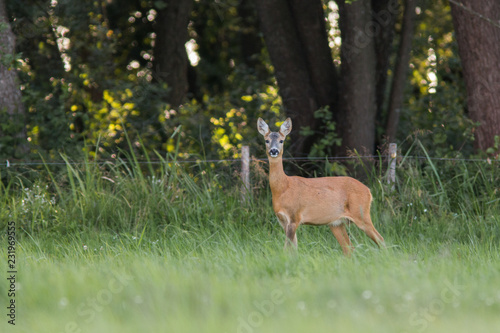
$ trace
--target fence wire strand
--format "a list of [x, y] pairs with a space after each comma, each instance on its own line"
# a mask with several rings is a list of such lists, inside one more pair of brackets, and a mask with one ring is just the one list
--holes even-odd
[[[140, 160], [136, 161], [132, 160], [116, 159], [111, 159], [83, 162], [85, 161], [72, 161], [56, 160], [44, 162], [45, 161], [29, 161], [17, 160], [12, 162], [9, 160], [0, 161], [0, 167], [5, 168], [24, 166], [59, 165], [83, 165], [87, 164], [96, 165], [115, 164], [119, 163], [147, 165], [156, 165], [164, 163], [191, 164], [216, 163], [222, 163], [227, 162], [232, 163], [241, 162], [241, 159], [232, 158], [234, 159], [205, 159], [177, 160]], [[283, 157], [283, 161], [309, 161], [313, 162], [318, 161], [342, 161], [362, 159], [389, 159], [389, 157], [385, 155], [367, 155], [365, 156], [352, 156], [330, 157]], [[483, 162], [487, 163], [500, 162], [498, 159], [461, 158], [447, 158], [419, 156], [409, 156], [399, 155], [401, 157], [419, 160], [445, 161], [458, 162]], [[252, 158], [251, 161], [267, 161], [267, 158]]]

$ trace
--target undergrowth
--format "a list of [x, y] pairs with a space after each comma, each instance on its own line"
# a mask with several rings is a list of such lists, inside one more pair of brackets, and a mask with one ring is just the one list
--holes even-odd
[[[271, 206], [271, 195], [261, 163], [255, 162], [252, 171], [252, 194], [243, 201], [237, 165], [226, 162], [219, 163], [200, 161], [190, 164], [178, 162], [173, 156], [161, 157], [154, 163], [140, 163], [135, 156], [97, 164], [87, 158], [80, 164], [62, 155], [64, 166], [45, 164], [42, 168], [19, 171], [12, 168], [1, 169], [0, 198], [1, 229], [5, 229], [7, 221], [14, 221], [25, 236], [45, 233], [62, 235], [85, 232], [105, 232], [138, 236], [148, 234], [170, 237], [183, 232], [230, 232], [244, 237], [249, 233], [278, 232]], [[500, 169], [497, 162], [436, 161], [403, 157], [398, 163], [395, 188], [386, 183], [383, 167], [374, 168], [363, 181], [371, 188], [374, 199], [372, 206], [372, 218], [377, 229], [396, 243], [415, 238], [424, 242], [445, 241], [492, 241], [496, 243], [500, 240]], [[302, 227], [298, 233], [316, 233], [309, 227]]]

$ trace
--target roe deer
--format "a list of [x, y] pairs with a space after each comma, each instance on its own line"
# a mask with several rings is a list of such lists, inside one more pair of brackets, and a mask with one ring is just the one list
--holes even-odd
[[269, 162], [269, 182], [272, 193], [272, 202], [274, 211], [286, 234], [285, 249], [291, 243], [296, 249], [297, 245], [296, 229], [302, 224], [313, 225], [329, 225], [332, 232], [340, 244], [345, 255], [349, 257], [352, 247], [344, 222], [353, 222], [362, 230], [379, 246], [385, 246], [383, 238], [374, 227], [370, 217], [370, 208], [372, 197], [369, 188], [354, 178], [348, 177], [334, 177], [306, 178], [295, 176], [288, 176], [284, 173], [282, 161], [283, 149], [283, 143], [287, 135], [291, 132], [292, 126], [291, 118], [287, 118], [278, 132], [271, 132], [265, 121], [259, 118], [257, 125], [259, 133], [265, 137], [266, 151]]

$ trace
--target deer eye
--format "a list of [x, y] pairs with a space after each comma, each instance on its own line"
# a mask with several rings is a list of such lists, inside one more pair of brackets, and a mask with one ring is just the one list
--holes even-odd
[[269, 140], [265, 140], [265, 143], [269, 143]]
[[283, 143], [285, 141], [281, 140], [280, 139], [279, 143]]

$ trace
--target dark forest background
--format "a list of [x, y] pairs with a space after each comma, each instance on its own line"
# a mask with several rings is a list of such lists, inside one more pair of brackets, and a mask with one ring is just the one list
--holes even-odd
[[241, 145], [251, 145], [253, 154], [263, 156], [263, 148], [255, 126], [258, 116], [275, 125], [290, 115], [294, 129], [287, 150], [294, 156], [342, 156], [355, 152], [368, 155], [384, 150], [388, 142], [398, 142], [402, 148], [417, 136], [437, 158], [479, 155], [498, 156], [500, 144], [500, 3], [496, 0], [359, 0], [355, 1], [243, 0], [208, 1], [204, 0], [99, 0], [87, 1], [65, 0], [0, 0], [0, 159], [57, 159], [60, 152], [77, 157], [86, 149], [94, 158], [113, 158], [125, 150], [135, 149], [139, 155], [177, 153], [179, 157], [238, 158]]

